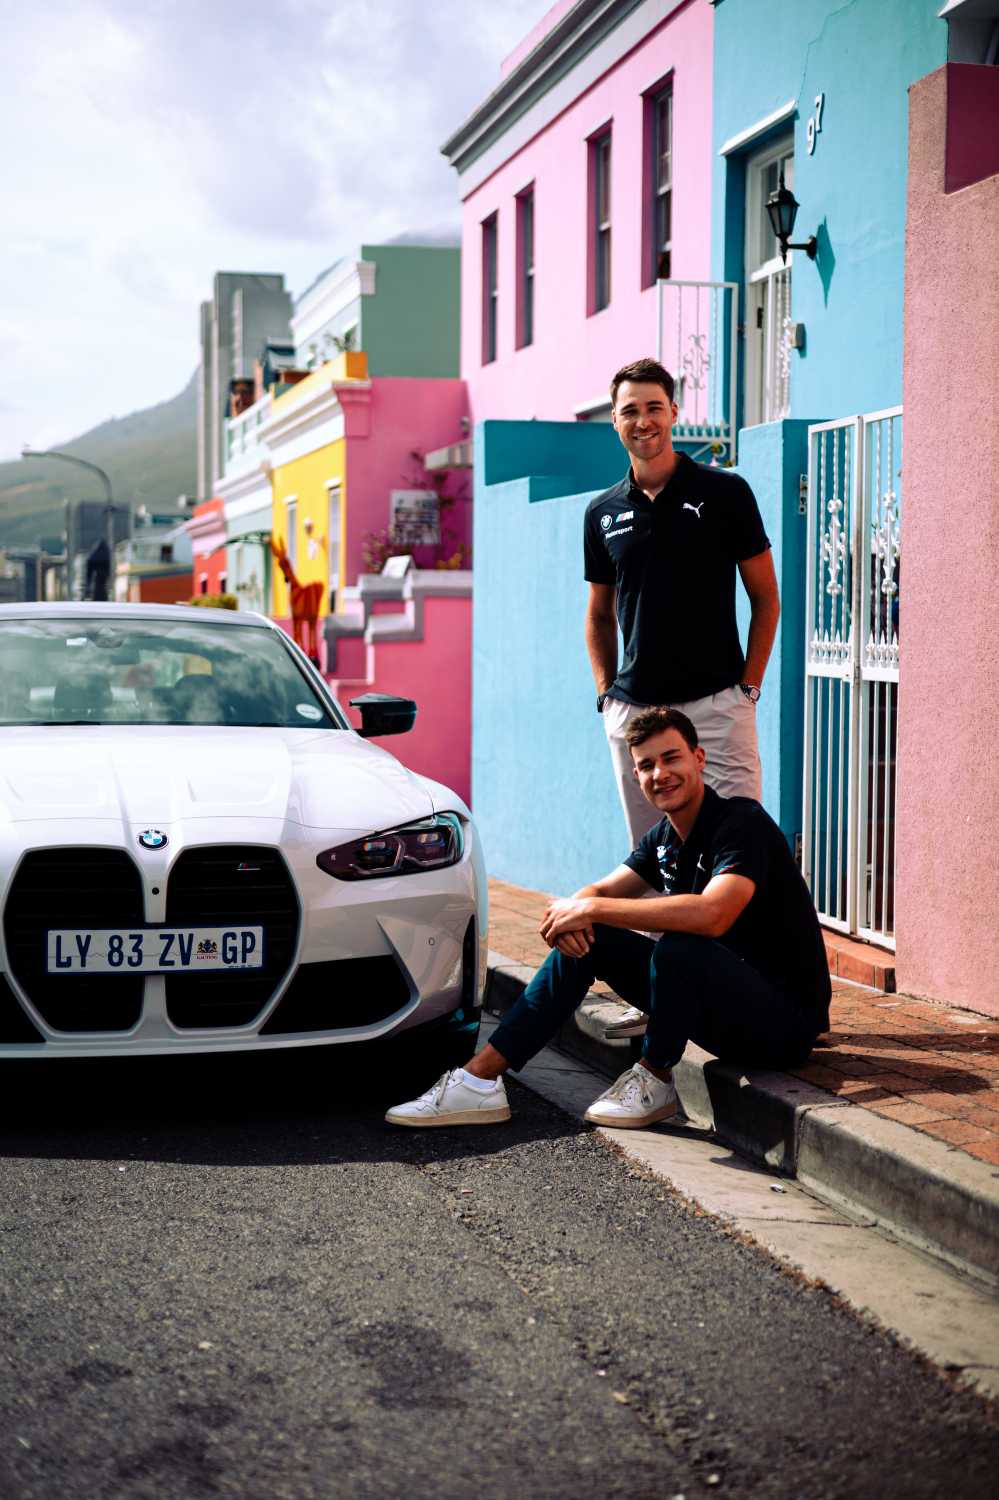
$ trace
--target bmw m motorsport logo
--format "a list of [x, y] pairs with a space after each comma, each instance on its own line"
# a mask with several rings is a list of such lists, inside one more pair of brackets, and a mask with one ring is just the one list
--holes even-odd
[[139, 834], [138, 839], [139, 844], [146, 849], [157, 850], [164, 848], [168, 842], [168, 836], [160, 830], [150, 828]]

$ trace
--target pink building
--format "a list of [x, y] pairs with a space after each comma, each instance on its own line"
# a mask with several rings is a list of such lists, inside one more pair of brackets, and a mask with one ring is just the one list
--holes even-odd
[[999, 767], [994, 748], [999, 727], [999, 599], [994, 578], [999, 539], [996, 475], [999, 470], [999, 431], [994, 412], [995, 371], [999, 365], [999, 285], [993, 252], [999, 237], [999, 68], [950, 62], [910, 89], [910, 140], [906, 248], [904, 401], [907, 429], [900, 634], [906, 651], [899, 706], [896, 906], [899, 989], [999, 1016]]
[[[658, 353], [669, 366], [676, 356], [660, 338], [660, 316], [675, 329], [679, 317], [659, 308], [658, 278], [705, 283], [709, 279], [712, 163], [712, 9], [706, 0], [658, 0], [599, 7], [560, 0], [502, 66], [499, 85], [442, 148], [458, 173], [463, 207], [461, 372], [468, 384], [472, 420], [607, 418], [607, 381], [618, 366], [641, 355]], [[683, 312], [684, 334], [690, 333], [691, 313]]]

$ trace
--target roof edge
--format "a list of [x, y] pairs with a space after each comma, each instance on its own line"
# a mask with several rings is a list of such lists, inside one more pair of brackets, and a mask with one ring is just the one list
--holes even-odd
[[442, 144], [441, 152], [460, 173], [602, 40], [646, 0], [578, 0], [573, 7], [496, 87], [458, 129]]

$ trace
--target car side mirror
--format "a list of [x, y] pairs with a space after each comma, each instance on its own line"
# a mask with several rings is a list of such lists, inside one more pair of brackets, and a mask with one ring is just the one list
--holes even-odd
[[393, 695], [377, 693], [368, 693], [348, 701], [351, 706], [360, 709], [362, 724], [359, 732], [362, 737], [368, 738], [407, 732], [413, 728], [417, 711], [417, 704], [413, 700]]

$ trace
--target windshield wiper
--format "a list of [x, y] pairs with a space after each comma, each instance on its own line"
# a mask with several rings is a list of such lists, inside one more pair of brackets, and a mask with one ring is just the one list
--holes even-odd
[[89, 724], [98, 725], [108, 722], [88, 719], [58, 719], [60, 720], [29, 721], [25, 721], [45, 727], [65, 725], [70, 726]]

